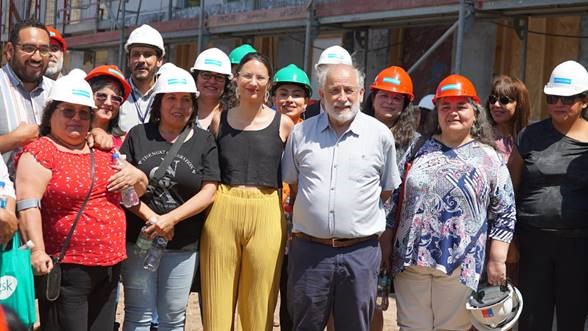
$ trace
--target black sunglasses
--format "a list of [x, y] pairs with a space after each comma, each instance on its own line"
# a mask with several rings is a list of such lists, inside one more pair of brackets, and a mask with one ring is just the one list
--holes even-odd
[[547, 104], [556, 104], [560, 99], [562, 104], [567, 105], [573, 105], [576, 101], [577, 99], [581, 98], [581, 95], [564, 96], [552, 95], [546, 95], [546, 100]]
[[504, 106], [509, 104], [515, 101], [516, 100], [509, 98], [511, 97], [504, 96], [500, 96], [490, 95], [488, 98], [489, 104], [492, 105], [496, 103], [497, 100], [501, 105], [503, 105]]

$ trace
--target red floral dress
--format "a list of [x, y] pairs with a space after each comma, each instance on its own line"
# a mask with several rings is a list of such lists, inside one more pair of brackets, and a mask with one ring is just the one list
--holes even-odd
[[[66, 253], [63, 262], [88, 266], [110, 266], [118, 263], [126, 258], [125, 239], [125, 215], [120, 203], [120, 194], [112, 192], [108, 192], [106, 188], [108, 178], [113, 175], [115, 170], [111, 168], [111, 153], [95, 149], [95, 182], [90, 197], [77, 225]], [[42, 206], [41, 211], [44, 243], [47, 254], [57, 256], [60, 252], [65, 239], [72, 225], [76, 215], [90, 187], [91, 182], [90, 171], [90, 154], [79, 154], [59, 150], [55, 144], [47, 137], [42, 137], [24, 147], [22, 153], [29, 153], [43, 166], [51, 171], [52, 175], [41, 202]]]

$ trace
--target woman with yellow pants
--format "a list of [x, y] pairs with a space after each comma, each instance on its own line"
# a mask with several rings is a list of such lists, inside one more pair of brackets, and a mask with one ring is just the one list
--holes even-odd
[[271, 67], [267, 58], [259, 53], [250, 53], [241, 60], [236, 73], [236, 91], [238, 105], [216, 117], [211, 126], [213, 132], [217, 137], [221, 175], [221, 184], [217, 192], [215, 202], [204, 227], [201, 246], [202, 262], [201, 270], [204, 310], [204, 330], [219, 331], [232, 330], [236, 305], [242, 330], [271, 330], [278, 289], [285, 237], [285, 223], [283, 219], [278, 192], [281, 182], [279, 167], [284, 144], [293, 126], [292, 121], [286, 116], [272, 110], [265, 105], [269, 94]]

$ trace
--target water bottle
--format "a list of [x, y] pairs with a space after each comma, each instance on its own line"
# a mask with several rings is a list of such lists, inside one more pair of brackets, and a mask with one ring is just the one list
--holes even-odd
[[136, 256], [145, 256], [148, 250], [151, 248], [153, 240], [149, 238], [148, 234], [146, 233], [146, 229], [151, 225], [157, 222], [156, 216], [152, 216], [141, 229], [136, 242], [134, 250]]
[[376, 306], [383, 311], [386, 311], [389, 305], [389, 296], [391, 281], [390, 277], [387, 270], [382, 270], [378, 276], [377, 295], [376, 302]]
[[4, 181], [0, 181], [0, 208], [6, 208], [7, 204], [7, 197], [5, 187], [5, 183]]
[[153, 241], [152, 245], [147, 254], [144, 261], [144, 269], [153, 272], [157, 270], [159, 266], [162, 255], [166, 247], [168, 242], [165, 238], [161, 236], [157, 236]]
[[[139, 204], [139, 199], [138, 195], [132, 186], [121, 190], [121, 202], [126, 208], [130, 208]], [[115, 151], [112, 155], [112, 162], [114, 165], [125, 166], [124, 160], [126, 159], [126, 155], [122, 155]]]

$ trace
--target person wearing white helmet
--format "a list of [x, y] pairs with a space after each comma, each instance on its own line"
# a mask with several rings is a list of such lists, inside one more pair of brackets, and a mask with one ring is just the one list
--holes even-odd
[[574, 61], [566, 61], [556, 66], [544, 88], [549, 118], [533, 124], [522, 130], [518, 137], [510, 162], [513, 183], [517, 188], [517, 234], [520, 252], [519, 267], [519, 288], [526, 302], [519, 320], [519, 331], [551, 330], [555, 307], [558, 330], [583, 330], [588, 304], [585, 297], [588, 290], [588, 228], [586, 221], [588, 217], [588, 121], [588, 72], [584, 66]]
[[231, 63], [228, 56], [224, 52], [217, 48], [211, 48], [201, 52], [195, 61], [194, 65], [190, 70], [193, 76], [200, 94], [197, 103], [198, 113], [196, 119], [196, 124], [203, 129], [208, 129], [212, 121], [213, 117], [225, 109], [228, 109], [227, 98], [231, 95], [230, 83], [233, 76], [231, 70]]
[[432, 120], [430, 117], [433, 113], [434, 109], [434, 105], [432, 101], [434, 97], [434, 94], [428, 94], [423, 97], [419, 102], [417, 107], [419, 111], [418, 114], [418, 119], [417, 132], [421, 133], [425, 132], [427, 124]]
[[[46, 275], [55, 268], [61, 271], [58, 300], [50, 297], [51, 291], [42, 291], [39, 297], [39, 313], [44, 330], [107, 330], [112, 328], [115, 318], [115, 298], [122, 261], [126, 259], [125, 238], [125, 214], [120, 203], [120, 194], [107, 186], [118, 171], [112, 167], [112, 152], [90, 148], [86, 139], [96, 107], [90, 85], [84, 80], [86, 73], [75, 68], [69, 74], [58, 79], [50, 92], [40, 125], [40, 138], [25, 146], [16, 160], [17, 209], [21, 219], [21, 231], [24, 241], [32, 240], [31, 262], [34, 273], [38, 275]], [[135, 183], [134, 188], [139, 194], [143, 193], [148, 179], [143, 175], [141, 181]]]
[[[159, 328], [163, 330], [183, 330], [190, 288], [198, 258], [198, 245], [204, 220], [204, 210], [212, 203], [220, 176], [216, 144], [211, 133], [195, 126], [197, 98], [199, 94], [192, 76], [186, 70], [170, 66], [159, 77], [155, 86], [150, 119], [148, 123], [135, 126], [129, 131], [120, 152], [127, 155], [127, 160], [146, 174], [150, 178], [146, 194], [142, 197], [140, 207], [132, 212], [127, 211], [127, 245], [129, 258], [124, 262], [122, 271], [125, 297], [125, 309], [124, 330], [149, 330], [155, 307], [159, 320]], [[158, 268], [154, 272], [143, 269], [145, 254], [133, 249], [141, 231], [152, 238], [156, 236], [169, 240]], [[164, 156], [173, 155], [168, 166], [162, 165]], [[174, 148], [179, 148], [174, 156]], [[148, 227], [142, 230], [147, 221]]]
[[[316, 63], [314, 67], [318, 78], [320, 76], [320, 72], [325, 70], [329, 65], [338, 64], [353, 65], [352, 57], [347, 50], [340, 46], [336, 45], [327, 48], [322, 52], [317, 63]], [[309, 105], [306, 109], [305, 114], [305, 118], [310, 118], [319, 114], [324, 111], [322, 101]]]
[[151, 26], [145, 24], [132, 31], [125, 45], [127, 56], [128, 67], [131, 73], [131, 77], [128, 80], [132, 87], [130, 96], [120, 109], [119, 126], [125, 133], [137, 124], [143, 124], [149, 122], [149, 107], [150, 101], [153, 97], [153, 89], [155, 85], [157, 71], [161, 67], [164, 60], [165, 50], [163, 39], [160, 33]]

